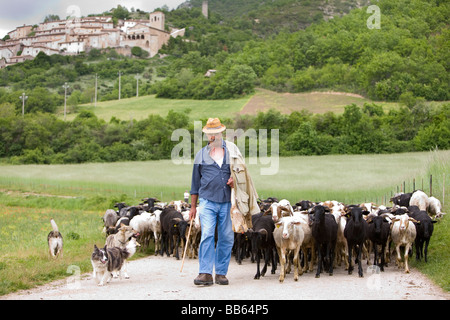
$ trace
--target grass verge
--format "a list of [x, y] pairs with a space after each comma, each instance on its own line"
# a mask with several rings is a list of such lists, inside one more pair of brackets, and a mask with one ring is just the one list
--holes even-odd
[[[156, 196], [165, 201], [181, 198], [184, 191], [189, 190], [191, 166], [176, 166], [170, 161], [41, 166], [1, 166], [0, 177], [0, 295], [29, 288], [71, 275], [70, 270], [77, 269], [82, 273], [91, 272], [90, 257], [94, 243], [104, 245], [101, 218], [107, 208], [111, 208], [115, 202], [124, 201], [130, 204], [138, 204], [143, 197]], [[260, 163], [249, 165], [256, 186], [261, 197], [275, 196], [288, 199], [292, 202], [304, 199], [317, 200], [335, 199], [347, 203], [358, 203], [364, 201], [383, 202], [404, 183], [407, 193], [413, 189], [412, 178], [416, 180], [416, 189], [422, 187], [429, 194], [429, 175], [433, 176], [432, 193], [440, 200], [446, 199], [444, 212], [449, 212], [450, 151], [385, 155], [366, 155], [280, 158], [279, 170], [276, 176], [261, 176], [259, 169], [265, 166]], [[419, 269], [445, 290], [450, 292], [450, 250], [449, 216], [445, 216], [437, 225], [429, 246], [429, 263], [411, 261], [411, 265]], [[50, 218], [55, 219], [64, 238], [64, 256], [56, 261], [48, 257], [47, 234], [51, 229]], [[154, 253], [151, 246], [146, 252], [135, 255], [139, 257]]]

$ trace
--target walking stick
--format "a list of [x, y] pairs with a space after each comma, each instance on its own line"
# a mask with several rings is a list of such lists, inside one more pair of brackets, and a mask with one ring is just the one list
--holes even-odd
[[185, 248], [183, 256], [182, 263], [181, 267], [180, 272], [182, 272], [183, 268], [186, 255], [186, 253], [187, 249], [190, 236], [192, 225], [194, 222], [192, 218], [190, 221], [190, 225], [187, 238], [186, 241]]

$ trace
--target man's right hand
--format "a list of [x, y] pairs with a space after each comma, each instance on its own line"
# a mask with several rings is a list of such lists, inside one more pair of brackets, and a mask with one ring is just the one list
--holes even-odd
[[196, 216], [197, 211], [196, 206], [191, 206], [189, 214], [190, 220], [194, 220]]
[[191, 197], [191, 206], [189, 214], [190, 220], [191, 220], [195, 219], [197, 211], [197, 208], [198, 194], [192, 194]]

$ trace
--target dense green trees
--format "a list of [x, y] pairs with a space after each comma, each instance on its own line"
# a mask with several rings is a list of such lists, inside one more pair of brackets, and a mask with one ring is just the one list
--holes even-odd
[[[191, 42], [185, 43], [180, 40], [173, 40], [163, 51], [170, 54], [179, 55], [180, 59], [173, 62], [165, 84], [154, 87], [154, 92], [166, 97], [191, 98], [197, 96], [188, 90], [177, 94], [168, 94], [168, 89], [174, 86], [173, 78], [178, 78], [182, 68], [191, 69], [194, 78], [200, 77], [210, 67], [224, 73], [229, 72], [229, 64], [238, 64], [251, 68], [256, 75], [255, 85], [281, 92], [300, 92], [321, 89], [329, 89], [359, 93], [375, 100], [396, 101], [403, 95], [441, 101], [450, 99], [449, 44], [450, 35], [446, 21], [450, 13], [450, 3], [442, 1], [407, 0], [384, 0], [377, 2], [381, 15], [380, 29], [368, 29], [367, 22], [372, 15], [364, 8], [351, 10], [347, 15], [326, 21], [316, 19], [313, 24], [303, 30], [285, 30], [281, 26], [287, 18], [289, 23], [296, 19], [285, 13], [279, 21], [276, 14], [270, 15], [276, 31], [261, 29], [259, 23], [255, 26], [253, 20], [265, 17], [265, 12], [274, 12], [276, 7], [296, 9], [300, 2], [288, 0], [257, 5], [258, 1], [245, 2], [240, 9], [248, 15], [227, 19], [219, 26], [211, 24], [200, 15], [199, 9], [183, 9], [182, 14], [195, 27], [188, 32]], [[206, 90], [198, 98], [219, 99], [214, 90]], [[186, 60], [194, 52], [199, 55], [195, 65]], [[224, 3], [213, 0], [211, 6], [221, 10]], [[181, 16], [181, 10], [169, 14], [169, 20]], [[262, 38], [254, 37], [258, 32], [263, 32]], [[231, 10], [236, 6], [228, 2]], [[228, 48], [240, 48], [231, 52]], [[228, 91], [228, 97], [236, 96]], [[221, 51], [226, 53], [218, 58]]]
[[[199, 7], [172, 10], [162, 9], [166, 14], [167, 27], [187, 28], [185, 38], [170, 39], [160, 52], [165, 58], [138, 59], [146, 54], [138, 47], [132, 48], [133, 58], [121, 56], [113, 49], [95, 50], [77, 56], [47, 55], [40, 53], [35, 59], [0, 70], [0, 158], [19, 163], [76, 163], [90, 161], [150, 160], [168, 158], [174, 144], [169, 137], [175, 128], [193, 129], [186, 115], [170, 112], [167, 117], [153, 116], [141, 121], [120, 121], [114, 118], [108, 123], [87, 112], [81, 112], [72, 122], [64, 122], [53, 115], [64, 100], [63, 83], [69, 83], [67, 104], [70, 108], [79, 104], [93, 102], [95, 77], [98, 76], [98, 101], [118, 99], [118, 73], [121, 72], [121, 98], [131, 97], [136, 95], [136, 74], [139, 74], [139, 95], [155, 94], [159, 97], [182, 99], [229, 99], [252, 93], [255, 85], [281, 92], [300, 92], [324, 89], [359, 93], [374, 100], [399, 101], [403, 107], [386, 112], [377, 104], [367, 104], [362, 108], [352, 105], [347, 107], [342, 115], [330, 113], [313, 115], [307, 112], [295, 112], [287, 116], [273, 110], [256, 115], [224, 120], [229, 128], [280, 129], [280, 155], [314, 154], [377, 153], [450, 148], [450, 104], [431, 108], [425, 100], [450, 100], [450, 33], [447, 20], [450, 15], [450, 2], [438, 0], [381, 0], [376, 3], [381, 12], [380, 29], [368, 29], [367, 22], [371, 15], [365, 7], [348, 12], [349, 5], [344, 1], [346, 8], [337, 8], [340, 14], [324, 22], [316, 0], [300, 1], [292, 0], [260, 1], [211, 0], [209, 19], [204, 18]], [[118, 6], [113, 13], [115, 20], [133, 15], [126, 8]], [[21, 116], [22, 102], [18, 97], [26, 92], [25, 117]], [[216, 70], [209, 77], [204, 74], [211, 69]], [[201, 0], [192, 0], [193, 5], [200, 5]], [[329, 1], [336, 5], [341, 1]]]
[[[193, 143], [193, 124], [189, 119], [189, 112], [179, 113], [171, 110], [165, 118], [158, 115], [152, 115], [141, 121], [120, 121], [113, 117], [108, 123], [99, 119], [91, 112], [83, 111], [72, 121], [63, 121], [49, 113], [17, 114], [13, 103], [0, 104], [0, 158], [10, 163], [39, 164], [63, 163], [104, 162], [169, 159], [173, 148], [178, 142], [171, 141], [172, 132], [176, 129], [182, 128], [190, 130]], [[450, 148], [450, 104], [445, 104], [440, 107], [430, 107], [420, 101], [413, 106], [385, 112], [377, 104], [366, 104], [361, 108], [355, 105], [346, 106], [344, 114], [338, 115], [330, 112], [323, 114], [312, 114], [306, 111], [296, 112], [286, 115], [274, 110], [252, 116], [238, 116], [233, 119], [222, 119], [228, 128], [247, 130], [251, 128], [256, 130], [263, 129], [273, 129], [279, 129], [280, 156], [304, 155], [385, 153], [428, 150], [436, 148], [445, 149]]]
[[[195, 8], [182, 8], [170, 11], [164, 10], [168, 27], [186, 28], [186, 37], [173, 39], [159, 51], [166, 58], [136, 59], [119, 56], [115, 50], [92, 50], [87, 54], [75, 56], [46, 55], [42, 52], [33, 60], [0, 70], [0, 87], [8, 87], [8, 93], [33, 90], [37, 87], [46, 88], [51, 94], [61, 93], [61, 86], [66, 82], [70, 84], [69, 95], [76, 93], [70, 103], [80, 103], [93, 100], [92, 86], [95, 74], [100, 77], [99, 100], [109, 100], [118, 98], [117, 75], [119, 71], [128, 76], [128, 89], [121, 97], [133, 96], [133, 76], [140, 73], [142, 80], [141, 95], [156, 93], [159, 97], [176, 98], [215, 99], [233, 98], [252, 92], [255, 86], [283, 92], [300, 92], [324, 89], [359, 93], [374, 100], [395, 101], [408, 98], [421, 98], [441, 101], [450, 99], [450, 56], [447, 18], [450, 14], [449, 1], [401, 0], [381, 0], [376, 4], [380, 9], [380, 29], [368, 29], [367, 22], [371, 16], [366, 7], [355, 9], [342, 16], [354, 3], [350, 1], [346, 8], [337, 7], [339, 14], [327, 21], [317, 18], [319, 1], [278, 0], [274, 1], [211, 1], [209, 19], [204, 18], [199, 7], [201, 1], [191, 1]], [[116, 19], [130, 14], [126, 8], [118, 6], [113, 13]], [[145, 52], [136, 46], [132, 51], [134, 57], [145, 57]], [[210, 68], [218, 71], [210, 79], [204, 76]], [[296, 16], [293, 12], [310, 12], [309, 18]], [[331, 1], [330, 5], [338, 6], [341, 1]], [[0, 102], [14, 102], [10, 98]], [[236, 83], [239, 78], [243, 83]], [[155, 71], [156, 77], [150, 75]]]
[[[73, 56], [65, 56], [57, 55], [47, 56], [42, 52], [33, 60], [11, 66], [0, 71], [0, 104], [7, 102], [14, 104], [17, 110], [21, 110], [22, 106], [19, 97], [24, 91], [28, 97], [25, 106], [25, 112], [53, 112], [64, 103], [64, 90], [62, 86], [66, 81], [69, 86], [67, 93], [67, 102], [69, 107], [92, 102], [94, 101], [95, 87], [95, 76], [98, 76], [98, 101], [117, 100], [119, 84], [118, 73], [121, 72], [121, 98], [135, 97], [136, 93], [136, 75], [139, 75], [139, 92], [141, 96], [149, 94], [153, 70], [152, 61], [119, 56], [115, 50], [111, 49], [102, 51], [94, 49], [87, 55]], [[138, 56], [146, 56], [145, 51], [134, 48], [133, 52]], [[159, 65], [159, 61], [154, 63]]]
[[[234, 64], [236, 65], [224, 66], [207, 76], [202, 73], [195, 74], [191, 68], [182, 68], [179, 73], [162, 81], [158, 82], [153, 85], [152, 90], [158, 97], [180, 99], [188, 98], [193, 99], [227, 99], [240, 97], [254, 92], [254, 88], [256, 76], [252, 68], [246, 65]], [[188, 64], [195, 69], [195, 65], [201, 63], [202, 59], [200, 58], [193, 64]], [[190, 55], [196, 55], [193, 51]]]

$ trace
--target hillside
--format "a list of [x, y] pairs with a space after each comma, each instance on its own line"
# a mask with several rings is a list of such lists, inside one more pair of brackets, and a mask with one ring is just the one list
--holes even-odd
[[[413, 106], [420, 99], [442, 101], [450, 100], [449, 32], [446, 19], [450, 14], [450, 3], [436, 0], [432, 1], [380, 0], [377, 4], [382, 12], [381, 29], [371, 29], [366, 26], [371, 15], [363, 8], [356, 8], [365, 2], [331, 1], [326, 2], [281, 0], [271, 1], [214, 1], [210, 2], [210, 17], [206, 20], [197, 6], [199, 2], [192, 1], [193, 7], [181, 7], [166, 13], [166, 26], [186, 28], [186, 37], [171, 40], [160, 52], [163, 56], [150, 59], [120, 56], [114, 49], [96, 50], [76, 56], [65, 56], [40, 54], [33, 60], [0, 70], [0, 103], [13, 103], [20, 114], [22, 107], [21, 99], [17, 99], [24, 91], [29, 98], [25, 105], [25, 112], [54, 112], [57, 106], [63, 104], [64, 92], [62, 86], [66, 81], [69, 85], [67, 100], [69, 108], [94, 101], [95, 74], [98, 74], [98, 102], [118, 99], [119, 87], [118, 71], [121, 75], [121, 98], [130, 98], [136, 95], [137, 76], [140, 96], [155, 94], [160, 98], [206, 100], [219, 100], [240, 98], [253, 93], [255, 86], [277, 92], [298, 93], [316, 91], [333, 91], [355, 93], [376, 101], [401, 101]], [[300, 9], [314, 17], [316, 10], [338, 16], [325, 22], [321, 17], [302, 27]], [[213, 77], [204, 77], [209, 68], [217, 71]], [[288, 28], [283, 27], [283, 23], [290, 24]], [[267, 23], [263, 22], [266, 15]]]
[[[429, 102], [450, 100], [450, 67], [449, 32], [446, 19], [450, 14], [450, 2], [435, 1], [379, 0], [378, 7], [382, 13], [380, 29], [366, 27], [370, 15], [365, 8], [352, 10], [341, 17], [313, 23], [304, 29], [293, 32], [281, 31], [265, 39], [255, 36], [252, 25], [245, 24], [246, 16], [225, 19], [213, 11], [207, 20], [198, 8], [181, 8], [167, 13], [169, 23], [186, 28], [186, 37], [172, 40], [161, 51], [162, 56], [149, 59], [121, 56], [113, 49], [95, 50], [75, 56], [39, 54], [34, 60], [0, 70], [0, 157], [2, 161], [16, 163], [73, 163], [168, 159], [176, 143], [170, 140], [173, 131], [180, 128], [193, 131], [192, 120], [202, 120], [213, 115], [220, 116], [229, 128], [280, 130], [280, 156], [307, 155], [386, 153], [450, 148], [450, 104]], [[67, 110], [73, 115], [65, 121], [55, 115], [64, 103], [64, 90], [62, 86], [66, 81], [69, 86], [67, 93]], [[96, 75], [98, 82], [98, 106], [94, 107]], [[29, 97], [24, 104], [25, 115], [22, 117], [22, 93]], [[349, 95], [325, 95], [317, 92], [343, 92]], [[215, 70], [209, 77], [204, 74], [211, 69]], [[138, 85], [140, 98], [135, 100]], [[119, 86], [122, 100], [118, 101]], [[281, 0], [270, 3], [281, 4]], [[388, 101], [389, 105], [377, 101]]]
[[[323, 114], [327, 112], [343, 113], [346, 106], [354, 104], [362, 108], [365, 103], [373, 103], [369, 99], [353, 94], [334, 92], [317, 92], [293, 94], [287, 93], [280, 93], [259, 88], [253, 95], [238, 99], [218, 100], [169, 99], [157, 98], [153, 95], [136, 98], [99, 102], [96, 107], [92, 103], [80, 105], [74, 112], [71, 108], [66, 120], [72, 121], [80, 111], [92, 111], [99, 119], [110, 121], [112, 117], [125, 121], [132, 119], [140, 121], [151, 115], [167, 116], [169, 111], [188, 113], [190, 120], [205, 119], [212, 115], [222, 118], [232, 118], [238, 115], [256, 115], [260, 112], [266, 112], [273, 109], [284, 114], [289, 114], [296, 111], [300, 112], [304, 110], [313, 114]], [[399, 107], [394, 103], [382, 103], [384, 109], [389, 110]], [[63, 120], [63, 108], [61, 105], [57, 111], [59, 118]]]
[[346, 106], [353, 104], [363, 107], [364, 103], [371, 103], [371, 101], [359, 95], [339, 92], [328, 92], [290, 93], [278, 93], [264, 89], [257, 89], [256, 93], [242, 109], [240, 113], [245, 114], [253, 115], [259, 112], [266, 112], [273, 109], [285, 114], [289, 114], [293, 112], [298, 112], [307, 111], [316, 114], [323, 114], [327, 112], [343, 113]]
[[[338, 17], [348, 13], [353, 9], [368, 5], [370, 1], [366, 0], [359, 1], [353, 0], [279, 0], [275, 1], [259, 0], [248, 0], [244, 1], [236, 0], [209, 0], [209, 10], [218, 14], [237, 23], [246, 23], [252, 26], [253, 32], [261, 36], [269, 36], [280, 31], [293, 32], [303, 29], [314, 22], [318, 22], [324, 19], [328, 20], [334, 17]], [[187, 6], [196, 7], [201, 8], [203, 0], [191, 0], [187, 2]]]
[[[245, 15], [224, 21], [221, 27], [201, 37], [198, 43], [171, 42], [165, 52], [169, 54], [182, 54], [171, 66], [166, 79], [153, 88], [159, 97], [171, 98], [218, 99], [231, 98], [252, 92], [254, 85], [275, 91], [296, 93], [318, 90], [329, 90], [356, 93], [374, 100], [394, 101], [421, 98], [428, 100], [441, 101], [450, 99], [450, 66], [449, 33], [447, 19], [450, 14], [450, 2], [432, 1], [380, 0], [377, 4], [380, 19], [378, 27], [373, 25], [374, 13], [364, 8], [351, 10], [348, 14], [326, 21], [320, 19], [303, 29], [287, 30], [280, 27], [281, 21], [276, 19], [278, 13], [285, 11], [275, 11], [275, 5], [283, 2], [275, 0], [272, 4], [272, 17], [270, 25], [278, 31], [265, 33], [272, 35], [265, 40], [254, 36], [259, 24], [255, 21], [249, 24]], [[215, 77], [205, 78], [204, 72], [209, 69], [217, 69]], [[239, 40], [233, 39], [232, 34], [240, 34]], [[286, 16], [286, 21], [297, 21]], [[234, 2], [229, 3], [232, 12]]]

